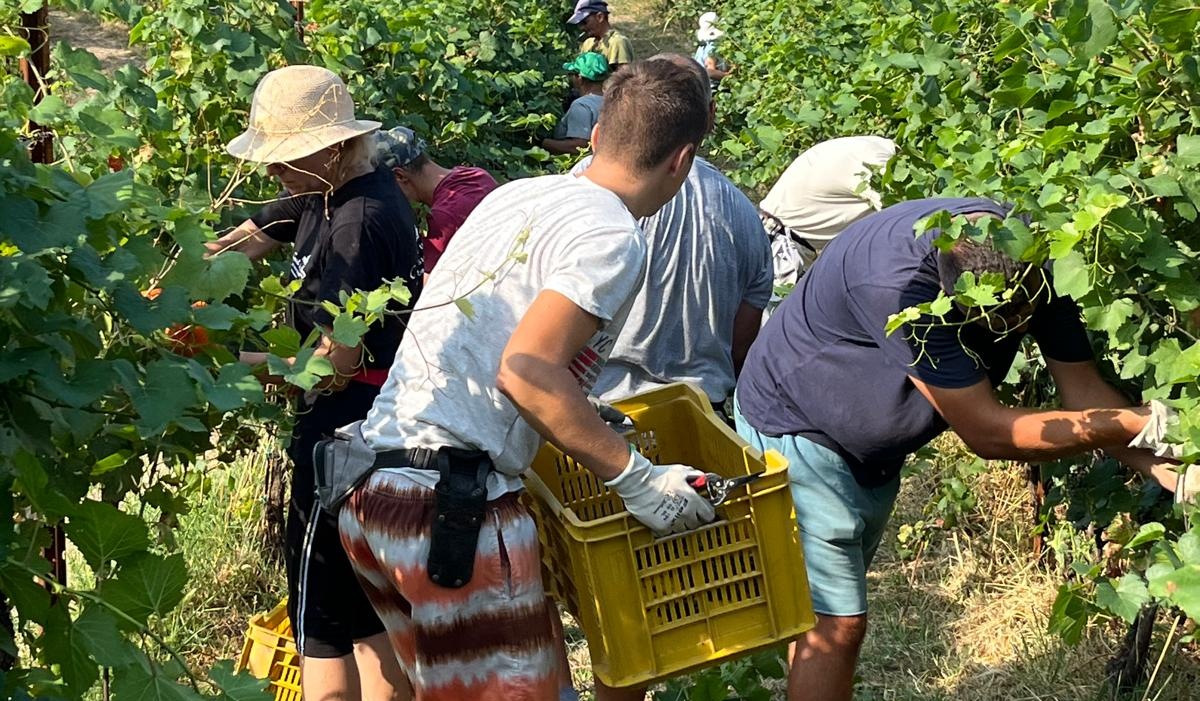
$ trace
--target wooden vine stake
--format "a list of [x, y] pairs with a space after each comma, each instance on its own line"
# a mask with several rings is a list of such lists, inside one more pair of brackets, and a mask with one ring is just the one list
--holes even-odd
[[[21, 22], [20, 35], [29, 43], [31, 50], [29, 57], [21, 59], [19, 66], [22, 77], [34, 92], [33, 104], [39, 103], [46, 95], [45, 77], [48, 73], [50, 62], [50, 49], [48, 25], [49, 6], [45, 2], [41, 8], [33, 12], [21, 13], [20, 18]], [[29, 151], [32, 162], [47, 164], [53, 162], [53, 132], [31, 121], [29, 125]]]
[[[28, 42], [31, 48], [29, 57], [20, 60], [19, 69], [23, 79], [34, 92], [33, 104], [39, 104], [47, 95], [46, 77], [50, 67], [49, 12], [48, 3], [44, 3], [37, 11], [20, 13], [20, 36]], [[45, 550], [45, 555], [51, 566], [51, 576], [60, 584], [65, 585], [67, 577], [67, 564], [65, 556], [65, 535], [61, 527], [55, 526], [50, 529], [51, 544]], [[29, 156], [34, 163], [48, 164], [53, 161], [53, 132], [30, 120], [29, 127]]]

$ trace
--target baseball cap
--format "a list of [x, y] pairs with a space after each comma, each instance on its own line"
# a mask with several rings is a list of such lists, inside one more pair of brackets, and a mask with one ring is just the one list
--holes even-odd
[[609, 65], [607, 59], [601, 54], [594, 52], [587, 52], [579, 55], [573, 61], [563, 64], [563, 69], [572, 74], [578, 74], [585, 79], [594, 82], [601, 82], [609, 76]]
[[389, 168], [406, 167], [426, 152], [427, 144], [410, 129], [402, 126], [398, 126], [386, 131], [378, 131], [376, 139], [377, 157], [379, 164]]
[[573, 25], [582, 23], [588, 16], [594, 13], [601, 12], [607, 13], [609, 11], [607, 3], [602, 0], [579, 0], [576, 4], [574, 13], [568, 21], [568, 23]]

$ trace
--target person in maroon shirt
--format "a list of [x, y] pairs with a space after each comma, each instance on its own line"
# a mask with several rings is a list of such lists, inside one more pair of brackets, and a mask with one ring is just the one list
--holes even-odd
[[425, 204], [429, 209], [426, 221], [427, 234], [422, 240], [424, 267], [426, 275], [433, 269], [454, 234], [481, 200], [499, 185], [485, 169], [468, 166], [458, 166], [448, 169], [429, 158], [426, 142], [405, 126], [378, 132], [377, 141], [379, 164], [390, 169], [398, 185], [410, 202]]

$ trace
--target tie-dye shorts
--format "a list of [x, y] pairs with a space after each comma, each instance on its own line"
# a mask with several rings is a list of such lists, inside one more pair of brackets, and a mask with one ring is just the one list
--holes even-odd
[[426, 569], [435, 492], [398, 473], [381, 469], [356, 490], [338, 515], [342, 541], [365, 592], [385, 625], [392, 645], [420, 701], [537, 701], [557, 699], [556, 661], [547, 602], [542, 586], [536, 525], [514, 492], [488, 502], [486, 519], [481, 529], [471, 582], [459, 589], [445, 588], [431, 582]]

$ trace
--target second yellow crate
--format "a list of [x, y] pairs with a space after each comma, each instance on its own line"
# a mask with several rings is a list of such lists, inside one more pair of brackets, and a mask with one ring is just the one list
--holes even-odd
[[729, 478], [765, 470], [765, 476], [737, 492], [717, 509], [719, 520], [692, 532], [657, 539], [624, 510], [622, 501], [593, 474], [548, 443], [537, 456], [526, 478], [530, 505], [538, 521], [547, 591], [577, 617], [588, 641], [594, 672], [603, 683], [616, 688], [650, 683], [799, 636], [815, 624], [788, 482], [786, 460], [776, 452], [758, 453], [716, 417], [705, 395], [685, 384], [675, 384], [616, 403], [633, 421], [636, 428], [626, 437], [656, 464], [682, 463]]
[[287, 600], [283, 599], [272, 611], [254, 615], [250, 621], [237, 669], [247, 671], [256, 678], [269, 680], [269, 691], [276, 701], [301, 701], [300, 668], [287, 609]]

